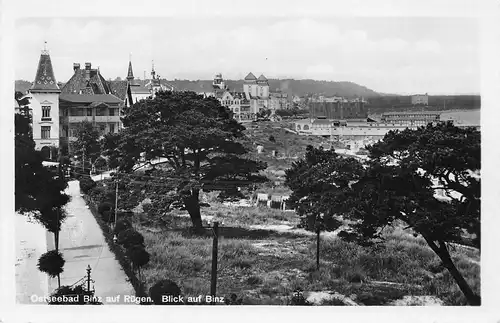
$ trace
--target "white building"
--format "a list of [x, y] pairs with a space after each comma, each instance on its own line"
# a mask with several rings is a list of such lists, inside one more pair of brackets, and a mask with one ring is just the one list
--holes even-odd
[[246, 99], [250, 101], [250, 109], [251, 113], [255, 115], [261, 111], [269, 108], [270, 106], [269, 102], [270, 96], [268, 79], [263, 75], [257, 78], [250, 72], [244, 79], [243, 91], [245, 95]]
[[33, 138], [36, 144], [35, 148], [46, 152], [52, 154], [52, 147], [59, 147], [59, 97], [61, 90], [57, 84], [48, 50], [42, 50], [34, 82], [29, 91], [30, 101], [30, 106], [33, 118], [32, 120]]
[[424, 94], [417, 94], [411, 95], [411, 104], [414, 105], [423, 105], [427, 106], [429, 102], [428, 94], [426, 93]]

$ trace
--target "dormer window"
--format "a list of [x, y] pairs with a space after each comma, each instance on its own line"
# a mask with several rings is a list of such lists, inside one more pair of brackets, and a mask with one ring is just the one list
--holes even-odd
[[51, 121], [50, 111], [51, 107], [49, 106], [42, 106], [42, 121]]

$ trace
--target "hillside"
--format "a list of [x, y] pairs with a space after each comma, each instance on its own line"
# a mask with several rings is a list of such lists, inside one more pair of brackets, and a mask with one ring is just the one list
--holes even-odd
[[[288, 93], [290, 97], [294, 95], [303, 96], [309, 93], [322, 94], [326, 96], [331, 96], [336, 95], [350, 98], [359, 97], [369, 98], [378, 97], [378, 93], [360, 85], [350, 82], [317, 81], [308, 79], [302, 80], [287, 79], [283, 80], [271, 79], [269, 83], [271, 91], [276, 91], [278, 88]], [[212, 80], [164, 80], [181, 90], [189, 90], [197, 92], [208, 92], [213, 90], [212, 84]], [[226, 82], [231, 90], [238, 91], [243, 91], [243, 80], [227, 80]], [[30, 88], [31, 82], [23, 80], [16, 80], [16, 91], [24, 92]]]
[[[378, 93], [363, 86], [350, 82], [319, 81], [308, 79], [302, 80], [286, 79], [282, 80], [274, 79], [269, 79], [270, 91], [275, 91], [279, 88], [290, 95], [304, 96], [309, 93], [322, 94], [326, 96], [331, 96], [336, 95], [350, 98], [359, 97], [363, 97], [367, 98], [378, 97]], [[169, 82], [181, 90], [191, 90], [197, 92], [212, 91], [212, 80], [199, 80], [195, 81], [185, 80], [170, 80]], [[229, 86], [230, 90], [242, 91], [244, 82], [243, 80], [226, 80], [226, 84]]]
[[31, 87], [31, 83], [30, 81], [20, 80], [16, 80], [15, 83], [15, 91], [20, 91], [18, 92], [26, 93], [27, 90]]

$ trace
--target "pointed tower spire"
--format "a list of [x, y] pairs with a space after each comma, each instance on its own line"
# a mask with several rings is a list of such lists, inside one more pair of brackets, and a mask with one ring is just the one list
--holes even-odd
[[48, 42], [44, 41], [44, 48], [41, 52], [41, 54], [35, 79], [30, 91], [36, 93], [36, 92], [51, 93], [60, 93], [61, 91], [58, 86], [55, 78], [50, 56], [46, 46]]
[[132, 67], [131, 58], [131, 54], [129, 54], [129, 64], [128, 69], [127, 80], [130, 82], [134, 80], [134, 77]]

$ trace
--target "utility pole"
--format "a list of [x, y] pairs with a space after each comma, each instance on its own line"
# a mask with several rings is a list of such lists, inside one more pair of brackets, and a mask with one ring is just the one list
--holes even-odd
[[116, 228], [117, 220], [117, 214], [118, 198], [118, 180], [116, 181], [115, 192], [115, 215], [114, 224], [114, 228]]
[[[212, 258], [212, 262], [211, 283], [211, 295], [213, 300], [215, 299], [216, 292], [217, 274], [217, 265], [218, 243], [218, 227], [219, 223], [216, 221], [215, 223], [214, 221], [213, 232], [213, 239]], [[210, 304], [215, 304], [215, 301], [211, 301], [213, 302]]]
[[86, 270], [87, 272], [87, 291], [89, 294], [90, 296], [91, 286], [90, 288], [91, 279], [91, 275], [90, 277], [91, 272], [91, 268], [89, 264]]
[[320, 266], [320, 228], [318, 224], [317, 226], [317, 242], [316, 259], [317, 269], [319, 272]]
[[82, 162], [82, 174], [85, 173], [84, 171], [85, 155], [85, 149], [83, 149]]

